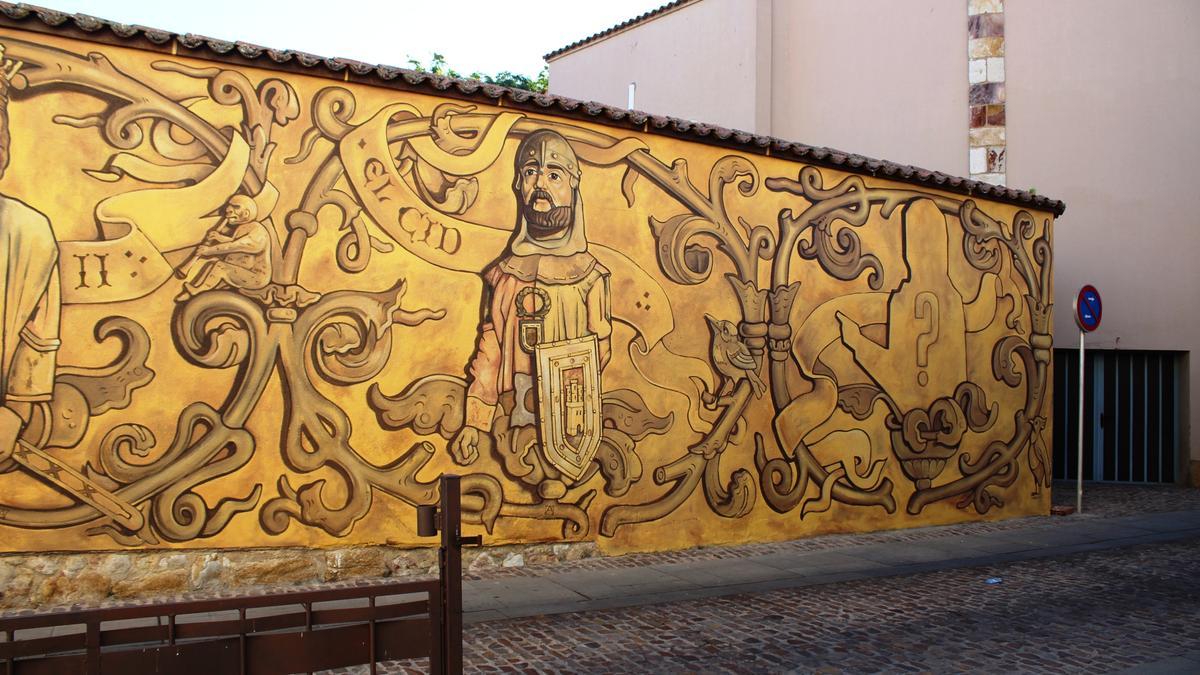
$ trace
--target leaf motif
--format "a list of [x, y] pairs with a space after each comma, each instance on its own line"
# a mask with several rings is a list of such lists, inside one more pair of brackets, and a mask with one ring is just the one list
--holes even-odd
[[871, 414], [875, 401], [879, 399], [883, 392], [873, 385], [864, 383], [841, 386], [838, 391], [838, 406], [858, 420], [866, 420]]
[[634, 187], [640, 174], [634, 170], [632, 166], [626, 168], [621, 185], [621, 191], [626, 200], [628, 206], [633, 208], [635, 201]]

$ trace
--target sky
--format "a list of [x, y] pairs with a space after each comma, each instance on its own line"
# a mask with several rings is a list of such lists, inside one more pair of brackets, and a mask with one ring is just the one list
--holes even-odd
[[443, 55], [450, 66], [461, 73], [510, 71], [534, 77], [544, 67], [542, 55], [665, 4], [667, 0], [397, 0], [382, 3], [358, 0], [88, 0], [34, 0], [38, 4], [69, 13], [82, 13], [122, 23], [138, 24], [179, 33], [194, 33], [225, 40], [249, 42], [268, 47], [304, 51], [322, 56], [349, 58], [375, 64], [406, 66], [409, 56], [427, 64], [434, 51]]

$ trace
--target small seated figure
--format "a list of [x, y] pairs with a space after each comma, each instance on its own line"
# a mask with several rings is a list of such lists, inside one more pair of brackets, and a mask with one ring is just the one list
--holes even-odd
[[198, 246], [184, 274], [189, 280], [183, 284], [183, 291], [175, 300], [182, 302], [203, 291], [230, 287], [235, 289], [256, 290], [266, 287], [271, 281], [270, 235], [266, 228], [257, 218], [257, 207], [250, 197], [243, 195], [233, 195], [226, 204], [222, 220], [207, 233], [202, 244]]

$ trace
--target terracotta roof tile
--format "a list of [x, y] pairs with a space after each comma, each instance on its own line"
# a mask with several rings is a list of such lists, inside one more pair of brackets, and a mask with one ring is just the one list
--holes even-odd
[[[348, 59], [327, 58], [292, 50], [277, 50], [242, 42], [232, 42], [191, 34], [181, 35], [136, 25], [120, 24], [81, 14], [72, 15], [31, 5], [0, 2], [0, 26], [161, 52], [170, 52], [172, 42], [205, 59], [270, 69], [290, 71], [378, 85], [424, 93], [436, 93], [489, 104], [553, 113], [641, 131], [654, 131], [709, 144], [794, 159], [843, 170], [855, 170], [967, 195], [978, 194], [1024, 206], [1047, 210], [1061, 216], [1066, 204], [1040, 195], [858, 155], [717, 126], [546, 94], [539, 94], [471, 80], [448, 78], [385, 65], [373, 65]], [[617, 30], [692, 0], [678, 0], [607, 31]]]

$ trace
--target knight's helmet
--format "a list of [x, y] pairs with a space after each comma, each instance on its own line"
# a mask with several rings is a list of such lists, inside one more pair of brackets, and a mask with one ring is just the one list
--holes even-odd
[[514, 189], [520, 190], [520, 170], [533, 158], [540, 167], [558, 166], [565, 170], [572, 178], [572, 185], [577, 191], [580, 174], [578, 159], [573, 149], [567, 140], [557, 132], [549, 130], [539, 130], [525, 137], [520, 144], [514, 159], [514, 168], [515, 174]]
[[[540, 130], [527, 135], [519, 145], [514, 160], [514, 178], [513, 189], [518, 199], [518, 222], [510, 248], [513, 253], [519, 255], [539, 254], [560, 255], [572, 255], [586, 250], [587, 242], [584, 226], [583, 207], [580, 190], [580, 166], [578, 158], [570, 143], [559, 133], [549, 130]], [[522, 171], [532, 160], [540, 168], [559, 168], [570, 176], [572, 191], [573, 220], [564, 236], [551, 241], [537, 240], [530, 236], [528, 224], [520, 206], [521, 196], [520, 192]]]

